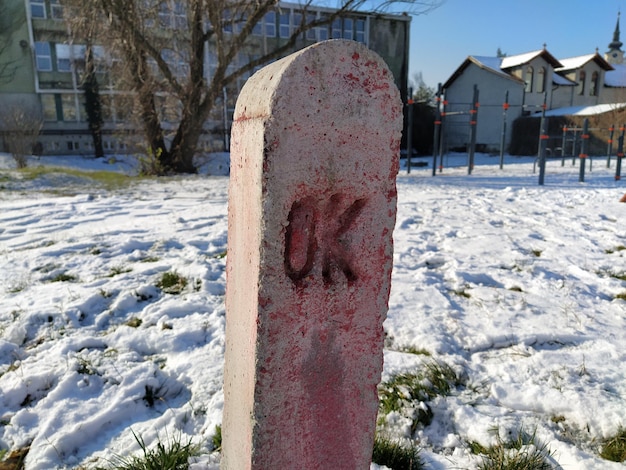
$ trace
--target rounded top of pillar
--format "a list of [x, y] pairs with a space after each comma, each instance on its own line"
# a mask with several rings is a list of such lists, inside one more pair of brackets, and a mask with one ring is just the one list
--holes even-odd
[[328, 118], [351, 118], [369, 116], [375, 120], [394, 120], [402, 117], [402, 106], [400, 95], [391, 72], [382, 58], [364, 45], [355, 41], [337, 39], [320, 42], [296, 52], [261, 69], [246, 82], [239, 96], [233, 120], [264, 119], [279, 113], [287, 115], [296, 111], [299, 119], [305, 119], [315, 113], [323, 113]]

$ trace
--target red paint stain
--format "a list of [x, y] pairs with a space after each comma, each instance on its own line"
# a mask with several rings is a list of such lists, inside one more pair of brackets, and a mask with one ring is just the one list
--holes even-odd
[[345, 80], [349, 83], [356, 83], [360, 82], [360, 81], [359, 77], [356, 76], [352, 73], [350, 73], [344, 76]]

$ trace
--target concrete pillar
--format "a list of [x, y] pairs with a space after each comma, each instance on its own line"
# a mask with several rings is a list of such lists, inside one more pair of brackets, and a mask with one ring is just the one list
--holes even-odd
[[316, 44], [261, 69], [246, 83], [237, 102], [232, 132], [227, 265], [225, 399], [222, 429], [223, 443], [222, 468], [231, 470], [346, 469], [366, 469], [370, 466], [377, 410], [377, 387], [383, 367], [383, 322], [386, 315], [392, 266], [392, 238], [396, 209], [396, 180], [402, 124], [402, 103], [390, 72], [380, 57], [356, 41], [334, 40]]

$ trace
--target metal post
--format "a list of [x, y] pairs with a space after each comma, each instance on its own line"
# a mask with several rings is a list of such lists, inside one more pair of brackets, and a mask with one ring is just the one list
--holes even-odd
[[509, 101], [508, 103], [509, 95], [508, 89], [505, 94], [505, 100], [503, 106], [503, 119], [501, 140], [500, 147], [500, 169], [503, 169], [504, 159], [505, 146], [507, 123], [507, 112], [509, 108]]
[[566, 137], [567, 133], [567, 126], [564, 125], [563, 128], [562, 140], [561, 149], [561, 158], [562, 156], [561, 164], [562, 168], [564, 166], [565, 160], [566, 142], [567, 143]]
[[223, 133], [223, 138], [224, 152], [229, 151], [230, 145], [229, 139], [230, 133], [228, 130], [228, 100], [227, 91], [226, 87], [223, 87], [223, 111], [222, 109], [223, 115], [223, 124], [224, 128]]
[[407, 119], [407, 157], [407, 173], [411, 173], [412, 140], [413, 120], [413, 108], [412, 106], [414, 102], [412, 98], [413, 94], [413, 90], [412, 87], [409, 87], [408, 92], [409, 96], [408, 96], [406, 109], [408, 114]]
[[539, 164], [539, 178], [538, 185], [544, 185], [545, 176], [546, 156], [547, 145], [549, 137], [547, 133], [547, 121], [545, 116], [546, 108], [547, 108], [546, 101], [547, 97], [544, 91], [544, 102], [542, 108], [542, 114], [540, 123], [539, 148], [538, 156]]
[[445, 97], [445, 92], [444, 92], [441, 111], [441, 132], [439, 150], [439, 172], [441, 173], [443, 169], [444, 148], [445, 138], [445, 132], [446, 118], [445, 120], [446, 112], [446, 107], [448, 103]]
[[579, 182], [584, 182], [585, 176], [586, 158], [588, 157], [587, 152], [589, 136], [588, 131], [589, 126], [589, 122], [588, 118], [585, 118], [581, 137], [581, 153], [579, 154], [580, 162], [579, 178]]
[[610, 133], [608, 141], [607, 158], [607, 168], [610, 168], [611, 159], [611, 155], [613, 150], [613, 146], [614, 130], [615, 130], [614, 125], [611, 125], [609, 129], [609, 133]]
[[624, 155], [624, 139], [626, 128], [626, 124], [620, 127], [621, 134], [618, 140], [618, 147], [616, 159], [616, 167], [615, 180], [618, 181], [621, 179], [621, 170], [622, 162]]
[[436, 105], [435, 110], [434, 135], [433, 142], [433, 155], [432, 172], [432, 176], [436, 176], [436, 167], [437, 157], [439, 153], [439, 147], [441, 143], [441, 126], [442, 122], [441, 109], [442, 83], [439, 83], [436, 95], [435, 102]]
[[478, 99], [479, 95], [478, 86], [474, 84], [473, 92], [473, 96], [472, 107], [470, 111], [470, 143], [468, 163], [468, 174], [471, 174], [474, 166], [475, 149], [476, 143], [477, 119], [477, 113], [479, 105]]
[[574, 128], [574, 133], [572, 147], [572, 166], [575, 166], [576, 162], [576, 153], [578, 141], [578, 129]]

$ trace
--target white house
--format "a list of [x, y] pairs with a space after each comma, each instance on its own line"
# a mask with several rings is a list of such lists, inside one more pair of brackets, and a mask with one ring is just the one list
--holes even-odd
[[[562, 82], [561, 77], [555, 77], [555, 69], [562, 67], [561, 63], [545, 49], [518, 55], [505, 57], [491, 57], [469, 56], [443, 85], [447, 105], [445, 121], [446, 144], [448, 148], [462, 147], [467, 143], [469, 134], [468, 117], [461, 113], [469, 110], [473, 94], [473, 87], [477, 84], [479, 91], [479, 104], [477, 132], [477, 143], [481, 144], [487, 149], [499, 149], [502, 134], [505, 109], [504, 105], [507, 101], [506, 120], [509, 122], [525, 114], [540, 110], [544, 102], [544, 92], [549, 103], [551, 98], [554, 80]], [[506, 142], [510, 142], [511, 126], [507, 126]]]

